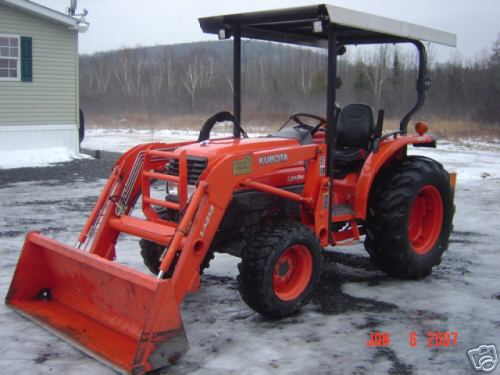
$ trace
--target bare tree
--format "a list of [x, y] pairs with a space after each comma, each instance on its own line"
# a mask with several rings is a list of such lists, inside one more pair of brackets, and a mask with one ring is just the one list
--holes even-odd
[[369, 85], [374, 98], [375, 107], [378, 108], [380, 107], [382, 95], [385, 83], [388, 77], [390, 60], [389, 46], [387, 44], [383, 44], [376, 47], [372, 53], [368, 55], [366, 63], [364, 66], [364, 73]]
[[306, 93], [311, 89], [314, 75], [315, 74], [315, 70], [311, 63], [311, 53], [307, 50], [302, 50], [298, 56], [300, 68], [300, 86], [302, 93]]
[[88, 91], [89, 96], [93, 98], [97, 98], [103, 96], [107, 92], [111, 79], [111, 72], [109, 68], [109, 56], [91, 56], [88, 61], [84, 68], [86, 78], [89, 92]]
[[149, 85], [150, 89], [151, 97], [155, 97], [160, 94], [163, 87], [164, 82], [167, 71], [162, 63], [154, 63], [151, 68], [151, 72], [149, 76]]
[[185, 74], [180, 78], [186, 90], [190, 96], [192, 109], [196, 111], [196, 96], [198, 91], [203, 88], [210, 88], [215, 78], [215, 66], [213, 58], [209, 57], [206, 59], [202, 59], [197, 52], [190, 61], [188, 65]]
[[[226, 55], [228, 44], [219, 44], [222, 48], [208, 43], [178, 46], [137, 48], [80, 56], [80, 96], [82, 105], [88, 112], [112, 114], [151, 111], [180, 115], [194, 110], [200, 113], [212, 111], [215, 106], [228, 107], [234, 87], [231, 62]], [[316, 49], [282, 46], [270, 43], [253, 42], [246, 44], [242, 58], [243, 66], [242, 87], [245, 103], [245, 111], [287, 113], [300, 109], [315, 113], [323, 113], [326, 87], [326, 52]], [[500, 124], [500, 36], [493, 46], [474, 60], [455, 57], [446, 62], [435, 61], [431, 48], [429, 72], [433, 82], [424, 111], [425, 116], [478, 120], [492, 124]], [[357, 59], [350, 59], [360, 48], [349, 47], [346, 57], [339, 58], [338, 71], [344, 83], [338, 93], [340, 105], [360, 100], [378, 108], [385, 107], [388, 118], [401, 115], [414, 104], [418, 57], [414, 48], [383, 46], [360, 53]]]
[[114, 75], [121, 87], [122, 91], [129, 95], [133, 93], [134, 89], [134, 80], [132, 76], [132, 65], [134, 64], [133, 57], [130, 50], [121, 50], [117, 53], [115, 65], [113, 63], [113, 71]]
[[174, 86], [174, 82], [173, 61], [173, 57], [170, 53], [165, 56], [164, 55], [163, 61], [165, 68], [166, 72], [166, 76], [167, 86], [169, 90], [172, 90]]

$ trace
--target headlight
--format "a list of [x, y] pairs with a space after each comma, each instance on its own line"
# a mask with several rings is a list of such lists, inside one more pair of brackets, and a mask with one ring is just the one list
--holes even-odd
[[[174, 182], [167, 182], [166, 185], [166, 190], [167, 196], [173, 196], [178, 197], [178, 184]], [[188, 199], [193, 194], [196, 189], [196, 185], [188, 185], [187, 188]]]
[[174, 182], [167, 182], [166, 185], [166, 190], [167, 196], [178, 196], [178, 184]]
[[188, 184], [187, 189], [188, 198], [194, 193], [197, 187], [194, 185], [189, 185]]

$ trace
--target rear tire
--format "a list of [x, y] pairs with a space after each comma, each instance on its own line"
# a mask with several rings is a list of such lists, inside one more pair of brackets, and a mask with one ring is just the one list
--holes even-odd
[[239, 265], [239, 271], [238, 282], [240, 294], [247, 305], [259, 313], [270, 318], [282, 318], [295, 314], [301, 306], [307, 304], [313, 295], [320, 279], [322, 255], [321, 247], [315, 235], [305, 225], [294, 223], [288, 223], [264, 229], [250, 241], [248, 246], [244, 249], [242, 261]]
[[411, 156], [390, 166], [377, 178], [370, 198], [366, 224], [365, 248], [369, 253], [373, 262], [383, 271], [393, 276], [406, 279], [420, 279], [430, 274], [434, 266], [440, 264], [442, 255], [448, 246], [454, 211], [453, 199], [449, 176], [441, 164], [429, 158], [418, 156]]

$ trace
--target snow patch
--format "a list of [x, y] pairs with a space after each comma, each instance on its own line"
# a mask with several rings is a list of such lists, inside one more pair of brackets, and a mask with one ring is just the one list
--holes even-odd
[[[199, 131], [189, 130], [161, 129], [100, 129], [87, 129], [85, 138], [82, 144], [82, 147], [95, 150], [111, 151], [116, 152], [123, 152], [137, 145], [150, 142], [168, 142], [194, 140], [198, 139]], [[211, 138], [222, 138], [232, 136], [232, 132], [217, 131], [215, 128], [211, 134]], [[248, 133], [248, 137], [255, 137], [265, 135], [265, 133]]]
[[90, 156], [83, 154], [78, 154], [64, 147], [55, 147], [51, 148], [35, 149], [26, 150], [0, 151], [0, 169], [7, 169], [31, 167], [45, 167], [53, 164], [67, 162], [76, 159], [91, 159]]
[[[488, 142], [483, 139], [466, 138], [461, 140], [439, 140], [437, 148], [417, 148], [409, 147], [409, 154], [428, 156], [442, 163], [448, 171], [457, 173], [458, 183], [463, 183], [467, 181], [479, 181], [487, 179], [500, 179], [500, 165], [498, 161], [498, 155], [500, 151], [500, 140], [492, 139]], [[194, 140], [198, 137], [199, 131], [190, 130], [160, 129], [100, 129], [88, 129], [82, 147], [98, 150], [123, 152], [137, 145], [149, 142], [166, 142], [190, 140]], [[230, 132], [223, 132], [213, 129], [212, 138], [219, 138], [232, 136]], [[256, 137], [265, 135], [265, 130], [260, 133], [249, 133], [249, 137]]]

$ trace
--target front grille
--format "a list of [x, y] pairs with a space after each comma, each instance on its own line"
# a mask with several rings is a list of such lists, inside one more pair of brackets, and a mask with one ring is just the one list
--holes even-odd
[[[195, 185], [197, 182], [200, 176], [206, 168], [208, 163], [208, 158], [191, 156], [187, 156], [188, 176], [188, 185]], [[167, 173], [175, 176], [179, 176], [179, 159], [171, 159], [167, 166]]]

